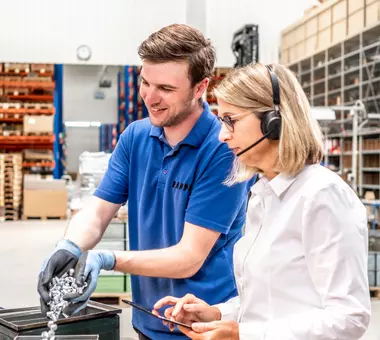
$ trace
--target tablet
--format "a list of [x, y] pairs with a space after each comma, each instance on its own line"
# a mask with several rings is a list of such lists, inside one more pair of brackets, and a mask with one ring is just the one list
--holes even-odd
[[122, 301], [129, 305], [138, 309], [144, 312], [161, 320], [188, 328], [189, 329], [191, 329], [191, 326], [180, 322], [171, 320], [161, 316], [158, 316], [153, 313], [149, 310], [139, 305], [138, 305], [131, 301], [126, 299], [122, 299]]

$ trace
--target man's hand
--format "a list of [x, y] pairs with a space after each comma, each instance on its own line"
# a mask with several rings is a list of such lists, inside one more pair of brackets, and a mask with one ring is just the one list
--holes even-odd
[[[158, 301], [154, 306], [153, 314], [159, 315], [158, 310], [163, 307], [167, 305], [171, 305], [172, 307], [167, 308], [164, 313], [166, 318], [181, 322], [190, 325], [196, 322], [208, 322], [222, 319], [220, 311], [216, 307], [212, 307], [204, 301], [198, 298], [191, 294], [187, 294], [182, 298], [177, 298], [168, 296]], [[170, 324], [169, 327], [173, 332], [174, 329], [174, 324]]]
[[239, 326], [237, 322], [233, 321], [215, 321], [207, 323], [192, 323], [192, 330], [178, 325], [178, 329], [191, 339], [196, 340], [239, 340]]
[[108, 250], [99, 251], [97, 250], [91, 250], [82, 254], [75, 268], [75, 272], [74, 276], [78, 287], [83, 287], [87, 282], [87, 285], [83, 291], [83, 293], [77, 293], [67, 294], [63, 299], [71, 303], [64, 309], [64, 313], [68, 315], [72, 315], [77, 313], [84, 308], [85, 308], [91, 295], [96, 289], [99, 274], [101, 269], [108, 270], [112, 270], [115, 265], [115, 257], [113, 252]]
[[45, 260], [42, 266], [39, 276], [37, 289], [40, 296], [41, 311], [44, 315], [49, 309], [48, 304], [51, 299], [49, 295], [49, 284], [54, 277], [59, 277], [66, 273], [71, 269], [75, 268], [75, 267], [82, 252], [80, 248], [73, 242], [67, 239], [62, 239], [57, 243], [56, 247], [51, 255], [47, 258]]

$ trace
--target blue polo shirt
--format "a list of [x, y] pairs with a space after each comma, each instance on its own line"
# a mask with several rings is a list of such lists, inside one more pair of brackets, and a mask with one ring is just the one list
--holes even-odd
[[[179, 242], [182, 236], [185, 221], [222, 233], [199, 271], [192, 277], [184, 279], [157, 278], [145, 276], [131, 276], [133, 300], [149, 309], [160, 299], [168, 295], [179, 297], [191, 293], [211, 304], [215, 304], [226, 301], [237, 294], [233, 273], [232, 254], [234, 245], [241, 235], [241, 229], [245, 221], [246, 201], [249, 189], [249, 183], [239, 184], [228, 188], [222, 183], [230, 172], [234, 156], [227, 146], [218, 141], [220, 125], [214, 114], [210, 112], [208, 104], [204, 102], [204, 111], [186, 138], [173, 148], [167, 143], [162, 128], [152, 126], [149, 119], [134, 122], [123, 132], [110, 159], [108, 170], [95, 194], [99, 198], [118, 204], [128, 201], [130, 250], [145, 250], [171, 247]], [[160, 320], [134, 309], [132, 321], [133, 325], [151, 339], [186, 339], [180, 331], [171, 332]]]

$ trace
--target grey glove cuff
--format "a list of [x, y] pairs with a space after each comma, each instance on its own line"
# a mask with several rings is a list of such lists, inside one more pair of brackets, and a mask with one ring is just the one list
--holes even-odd
[[62, 239], [57, 243], [56, 248], [63, 249], [64, 249], [70, 252], [76, 256], [78, 258], [81, 256], [82, 252], [78, 245], [77, 245], [72, 241], [68, 239]]

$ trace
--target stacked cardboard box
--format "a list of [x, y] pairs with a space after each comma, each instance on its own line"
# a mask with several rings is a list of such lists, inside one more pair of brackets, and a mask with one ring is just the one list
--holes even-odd
[[65, 180], [55, 180], [50, 177], [46, 178], [43, 178], [39, 175], [24, 175], [24, 196], [23, 215], [23, 219], [26, 219], [30, 217], [37, 217], [43, 219], [51, 217], [65, 219], [67, 215], [68, 195], [65, 185]]

